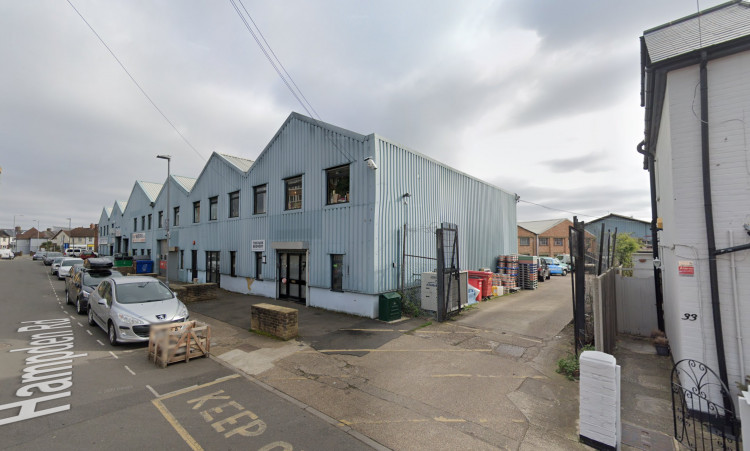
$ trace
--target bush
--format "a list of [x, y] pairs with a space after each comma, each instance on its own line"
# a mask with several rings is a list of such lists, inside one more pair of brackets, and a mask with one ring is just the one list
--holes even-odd
[[[562, 358], [557, 361], [557, 372], [566, 376], [570, 380], [578, 380], [580, 373], [580, 369], [579, 356], [575, 356], [571, 354], [566, 357]], [[594, 345], [585, 345], [581, 352], [595, 350]]]

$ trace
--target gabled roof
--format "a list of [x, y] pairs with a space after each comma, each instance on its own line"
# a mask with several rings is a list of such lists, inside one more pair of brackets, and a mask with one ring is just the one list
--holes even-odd
[[162, 184], [152, 182], [140, 181], [135, 182], [138, 184], [146, 195], [150, 202], [155, 202], [162, 187]]
[[539, 235], [554, 227], [563, 222], [569, 220], [566, 218], [561, 219], [556, 219], [535, 221], [519, 222], [518, 221], [517, 225], [537, 235]]
[[644, 32], [644, 38], [649, 58], [654, 63], [689, 53], [704, 48], [731, 41], [735, 39], [750, 35], [750, 2], [734, 0], [669, 23], [651, 29]]
[[74, 238], [81, 238], [83, 237], [92, 238], [96, 236], [96, 229], [88, 227], [79, 227], [72, 229], [68, 235]]
[[595, 219], [586, 223], [587, 225], [598, 222], [603, 221], [609, 218], [613, 218], [643, 223], [649, 226], [652, 222], [643, 220], [617, 214], [610, 214], [605, 216]]
[[194, 186], [197, 179], [196, 178], [188, 177], [184, 176], [172, 175], [172, 177], [187, 193], [191, 192]]
[[16, 239], [19, 240], [27, 240], [32, 238], [36, 238], [39, 234], [40, 238], [43, 235], [35, 228], [33, 227], [22, 233], [18, 234], [17, 233]]
[[116, 201], [117, 206], [118, 205], [120, 212], [124, 212], [127, 206], [127, 201]]
[[241, 171], [246, 173], [250, 168], [255, 161], [239, 157], [226, 154], [216, 153], [221, 157]]

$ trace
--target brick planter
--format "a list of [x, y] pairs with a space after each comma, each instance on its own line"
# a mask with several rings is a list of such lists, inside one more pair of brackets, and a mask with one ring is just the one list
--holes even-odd
[[291, 308], [264, 303], [251, 305], [251, 329], [253, 330], [267, 333], [284, 340], [288, 340], [294, 338], [298, 335], [298, 310]]

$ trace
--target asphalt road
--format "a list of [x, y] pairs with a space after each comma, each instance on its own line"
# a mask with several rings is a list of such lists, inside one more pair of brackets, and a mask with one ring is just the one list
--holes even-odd
[[148, 362], [146, 345], [109, 346], [105, 331], [88, 324], [84, 315], [78, 315], [72, 306], [65, 305], [65, 283], [50, 275], [49, 268], [24, 256], [11, 261], [0, 260], [0, 289], [2, 306], [0, 324], [0, 449], [138, 449], [253, 449], [271, 451], [291, 450], [370, 449], [367, 445], [333, 426], [292, 401], [283, 399], [207, 357], [161, 369]]

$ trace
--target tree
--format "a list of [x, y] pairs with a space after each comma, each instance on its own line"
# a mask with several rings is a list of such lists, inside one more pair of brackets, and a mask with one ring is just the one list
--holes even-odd
[[633, 261], [632, 260], [632, 254], [640, 249], [642, 245], [639, 239], [633, 237], [628, 233], [622, 233], [617, 235], [616, 240], [615, 256], [618, 264], [625, 268], [630, 268], [630, 271], [625, 271], [624, 275], [632, 276]]

